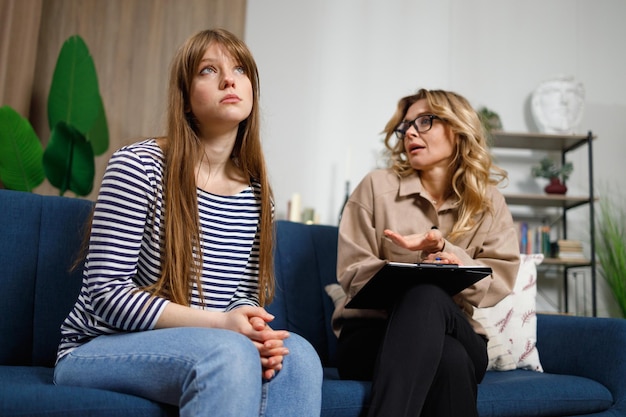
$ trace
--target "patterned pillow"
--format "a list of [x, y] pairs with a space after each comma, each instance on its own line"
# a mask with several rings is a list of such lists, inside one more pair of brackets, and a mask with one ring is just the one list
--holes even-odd
[[488, 369], [502, 371], [517, 369], [526, 369], [539, 372], [543, 372], [536, 346], [536, 297], [537, 267], [543, 260], [543, 254], [522, 255], [520, 266], [513, 291], [495, 306], [487, 308], [475, 308], [474, 319], [478, 320], [485, 328], [490, 339], [488, 344], [489, 364]]

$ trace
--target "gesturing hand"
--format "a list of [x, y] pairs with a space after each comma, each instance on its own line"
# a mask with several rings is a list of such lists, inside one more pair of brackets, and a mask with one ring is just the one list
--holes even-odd
[[403, 236], [386, 228], [384, 235], [393, 241], [398, 246], [414, 251], [422, 250], [426, 254], [439, 252], [443, 250], [445, 243], [442, 232], [437, 229], [432, 229], [422, 234], [415, 234]]

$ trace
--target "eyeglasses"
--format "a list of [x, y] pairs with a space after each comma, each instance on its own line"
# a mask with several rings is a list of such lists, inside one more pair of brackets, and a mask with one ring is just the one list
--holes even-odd
[[399, 140], [404, 140], [406, 133], [412, 125], [418, 133], [423, 133], [429, 131], [432, 127], [433, 120], [437, 119], [441, 120], [441, 118], [437, 116], [432, 114], [422, 115], [411, 121], [403, 121], [398, 124], [399, 125], [393, 130]]

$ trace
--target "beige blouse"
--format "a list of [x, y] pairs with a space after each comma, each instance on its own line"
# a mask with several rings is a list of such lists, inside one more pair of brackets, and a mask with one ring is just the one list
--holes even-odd
[[[386, 312], [379, 310], [345, 309], [344, 306], [387, 261], [406, 262], [419, 262], [422, 258], [421, 252], [412, 251], [399, 247], [382, 234], [386, 228], [403, 235], [423, 233], [437, 225], [445, 237], [450, 233], [457, 215], [454, 196], [447, 200], [437, 210], [431, 201], [431, 196], [425, 191], [417, 174], [401, 178], [389, 168], [370, 172], [355, 189], [344, 209], [339, 230], [337, 272], [338, 280], [347, 296], [344, 301], [337, 306], [333, 315], [333, 329], [339, 335], [343, 319], [361, 317], [386, 317]], [[479, 281], [453, 297], [466, 314], [476, 332], [485, 335], [485, 331], [479, 323], [472, 319], [473, 307], [484, 307], [493, 306], [512, 291], [519, 264], [519, 247], [517, 230], [503, 196], [495, 186], [489, 186], [487, 198], [492, 201], [493, 211], [484, 213], [473, 230], [452, 243], [446, 239], [444, 251], [453, 253], [466, 265], [484, 265], [492, 268], [493, 274]]]

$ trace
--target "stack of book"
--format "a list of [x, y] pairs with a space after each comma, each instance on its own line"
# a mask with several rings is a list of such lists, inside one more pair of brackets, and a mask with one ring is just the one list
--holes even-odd
[[558, 258], [566, 260], [581, 260], [585, 259], [582, 242], [578, 240], [567, 240], [561, 239], [557, 240], [556, 255]]

